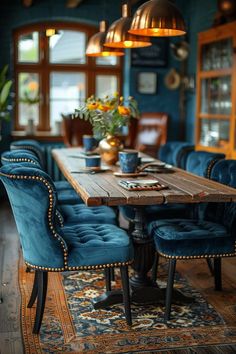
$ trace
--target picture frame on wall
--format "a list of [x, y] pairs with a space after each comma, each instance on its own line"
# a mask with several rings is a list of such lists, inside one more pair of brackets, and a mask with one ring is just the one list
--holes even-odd
[[157, 90], [157, 73], [155, 72], [139, 72], [137, 75], [137, 92], [140, 94], [156, 94]]
[[152, 40], [152, 44], [150, 47], [136, 48], [132, 49], [131, 54], [131, 65], [133, 66], [150, 67], [160, 68], [164, 68], [168, 66], [168, 54], [169, 42], [168, 38], [153, 38]]

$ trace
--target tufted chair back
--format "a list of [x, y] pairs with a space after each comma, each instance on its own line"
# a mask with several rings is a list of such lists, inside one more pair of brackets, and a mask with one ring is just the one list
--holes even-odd
[[10, 163], [27, 162], [32, 164], [36, 167], [41, 168], [40, 162], [36, 155], [32, 153], [28, 150], [18, 149], [20, 150], [13, 150], [4, 152], [1, 156], [1, 161], [2, 165], [5, 165]]
[[203, 151], [193, 151], [191, 152], [190, 152], [187, 158], [186, 165], [186, 169], [187, 171], [192, 173], [206, 178], [210, 178], [211, 176], [211, 171], [214, 165], [217, 161], [225, 158], [225, 154], [214, 153]]
[[20, 149], [29, 150], [29, 151], [34, 153], [40, 162], [41, 165], [44, 169], [46, 164], [45, 161], [44, 150], [40, 144], [37, 141], [28, 139], [30, 140], [22, 140], [16, 141], [11, 143], [10, 148], [12, 150]]
[[168, 142], [160, 147], [159, 152], [159, 159], [167, 163], [183, 169], [187, 168], [186, 167], [186, 163], [187, 157], [190, 152], [194, 150], [194, 146], [191, 144], [187, 142], [175, 141], [171, 141], [173, 142]]
[[[235, 230], [236, 224], [236, 203], [209, 203], [206, 212], [206, 218], [211, 221], [218, 222], [221, 220], [225, 227], [226, 227], [230, 230]], [[220, 183], [225, 184], [234, 188], [236, 188], [236, 160], [221, 160], [216, 163], [213, 168], [211, 172], [211, 179], [212, 179]]]
[[64, 258], [67, 248], [66, 244], [63, 238], [58, 232], [62, 232], [57, 225], [55, 220], [56, 212], [56, 205], [57, 199], [55, 190], [51, 178], [43, 171], [35, 167], [28, 167], [17, 164], [10, 164], [3, 166], [0, 170], [0, 177], [6, 189], [12, 208], [21, 242], [24, 258], [29, 265], [51, 268], [63, 269], [64, 265]]

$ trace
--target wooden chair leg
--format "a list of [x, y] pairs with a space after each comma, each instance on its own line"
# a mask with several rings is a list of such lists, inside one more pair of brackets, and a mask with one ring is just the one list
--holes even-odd
[[214, 276], [214, 267], [212, 261], [212, 259], [208, 258], [207, 257], [206, 261], [209, 269], [212, 276]]
[[151, 278], [153, 282], [156, 282], [157, 278], [157, 274], [159, 261], [159, 255], [156, 251], [154, 261], [151, 272]]
[[132, 324], [131, 308], [130, 301], [130, 294], [129, 283], [128, 270], [128, 266], [121, 266], [120, 269], [122, 282], [123, 292], [123, 297], [125, 313], [126, 321], [129, 326], [133, 325]]
[[215, 290], [217, 291], [221, 291], [222, 289], [222, 283], [221, 266], [221, 258], [214, 258], [214, 272], [215, 286]]
[[109, 268], [105, 268], [105, 277], [106, 287], [106, 291], [111, 291], [111, 269]]
[[35, 302], [36, 299], [38, 294], [38, 271], [35, 271], [34, 280], [34, 282], [31, 294], [30, 299], [27, 306], [29, 308], [31, 308]]
[[37, 271], [38, 273], [37, 278], [38, 276], [38, 290], [37, 303], [35, 321], [33, 330], [33, 334], [38, 334], [40, 330], [41, 325], [44, 311], [46, 297], [47, 291], [48, 277], [48, 273], [46, 272], [41, 271]]
[[168, 273], [168, 277], [166, 293], [165, 309], [164, 322], [167, 322], [170, 318], [171, 309], [172, 297], [173, 288], [174, 282], [174, 278], [176, 266], [176, 259], [170, 259], [169, 262]]

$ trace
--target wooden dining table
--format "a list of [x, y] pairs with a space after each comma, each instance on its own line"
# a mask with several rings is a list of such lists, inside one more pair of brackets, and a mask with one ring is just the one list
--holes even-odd
[[[187, 203], [191, 204], [211, 202], [231, 202], [236, 201], [236, 189], [196, 175], [174, 167], [167, 169], [160, 170], [159, 173], [149, 172], [147, 176], [137, 177], [137, 180], [142, 179], [155, 179], [168, 188], [158, 191], [154, 190], [136, 191], [129, 191], [121, 187], [118, 182], [122, 180], [134, 179], [134, 177], [129, 178], [125, 177], [118, 177], [113, 174], [119, 171], [119, 166], [109, 166], [108, 171], [106, 165], [102, 165], [105, 171], [99, 173], [91, 172], [85, 168], [85, 155], [82, 148], [62, 148], [51, 151], [58, 166], [65, 177], [88, 206], [96, 206], [105, 205], [113, 207], [124, 205], [128, 205], [133, 206], [135, 212], [134, 223], [134, 228], [131, 235], [134, 247], [134, 261], [132, 265], [134, 273], [130, 280], [132, 291], [132, 301], [140, 303], [163, 303], [164, 295], [164, 291], [158, 287], [157, 283], [152, 281], [148, 274], [152, 267], [155, 257], [155, 249], [153, 239], [148, 236], [147, 229], [147, 224], [145, 218], [145, 206], [158, 204], [177, 203]], [[119, 301], [117, 297], [107, 296], [95, 306], [96, 308], [103, 307]], [[189, 302], [192, 300], [182, 294], [177, 293], [175, 297], [177, 302]], [[143, 160], [147, 161], [148, 156], [143, 155]]]

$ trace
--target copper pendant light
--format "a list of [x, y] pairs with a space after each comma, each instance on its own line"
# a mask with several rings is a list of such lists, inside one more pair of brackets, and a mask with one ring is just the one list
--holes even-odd
[[130, 8], [127, 3], [122, 5], [122, 17], [116, 21], [112, 23], [107, 32], [107, 33], [104, 45], [114, 48], [134, 48], [151, 46], [152, 42], [151, 44], [149, 37], [141, 36], [137, 36], [127, 32], [130, 28], [132, 20], [131, 16], [131, 12]]
[[86, 51], [86, 55], [89, 56], [97, 57], [106, 56], [123, 56], [124, 54], [123, 50], [104, 47], [104, 42], [106, 37], [106, 33], [108, 26], [107, 22], [105, 21], [101, 21], [100, 23], [99, 32], [95, 34], [89, 39]]
[[133, 34], [139, 35], [152, 36], [164, 36], [162, 37], [177, 36], [184, 35], [186, 32], [184, 20], [180, 12], [174, 4], [168, 0], [150, 0], [139, 7], [135, 13], [133, 19], [129, 32]]

